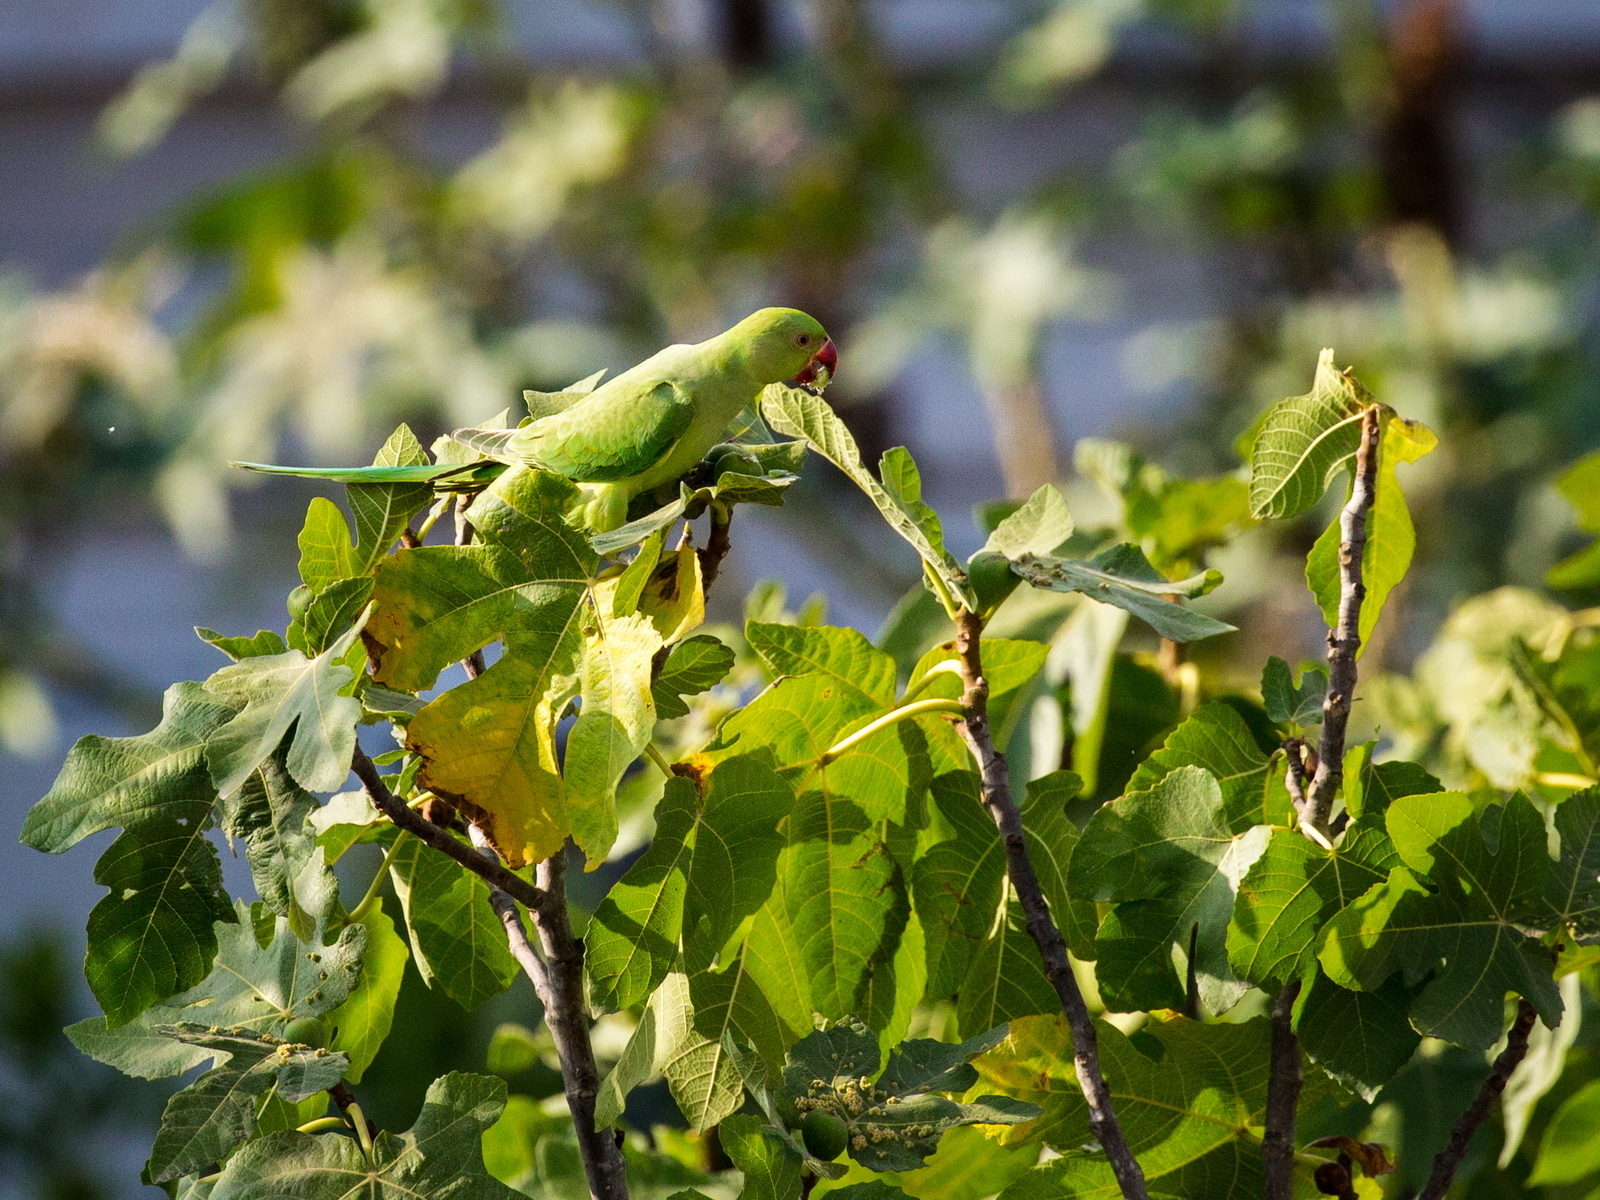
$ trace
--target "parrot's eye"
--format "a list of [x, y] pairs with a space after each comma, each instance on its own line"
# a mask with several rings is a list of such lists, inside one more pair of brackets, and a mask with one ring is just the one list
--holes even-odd
[[811, 340], [810, 336], [802, 333], [797, 336], [796, 341], [797, 346], [802, 347], [808, 346]]

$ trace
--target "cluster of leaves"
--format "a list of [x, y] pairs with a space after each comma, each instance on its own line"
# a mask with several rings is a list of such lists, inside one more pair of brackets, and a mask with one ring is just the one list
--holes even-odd
[[[410, 1133], [371, 1135], [349, 1095], [389, 1034], [404, 964], [469, 1008], [504, 990], [518, 970], [484, 878], [391, 825], [361, 792], [342, 793], [361, 722], [393, 728], [389, 791], [464, 838], [469, 826], [517, 870], [575, 847], [593, 869], [618, 845], [618, 786], [643, 755], [662, 762], [657, 723], [687, 716], [736, 663], [736, 650], [706, 633], [700, 556], [664, 535], [699, 509], [780, 499], [806, 446], [844, 470], [920, 556], [936, 610], [989, 621], [979, 644], [995, 741], [1003, 750], [1049, 690], [1046, 662], [1080, 614], [1115, 613], [1112, 654], [1129, 613], [1173, 641], [1230, 629], [1180, 602], [1221, 583], [1202, 555], [1245, 521], [1243, 480], [1187, 486], [1098, 449], [1137, 543], [1082, 539], [1052, 486], [999, 514], [985, 546], [962, 564], [949, 551], [909, 454], [893, 450], [869, 473], [846, 426], [815, 394], [775, 385], [762, 397], [765, 422], [796, 442], [725, 448], [616, 535], [591, 536], [568, 520], [580, 498], [562, 478], [493, 460], [493, 429], [457, 436], [427, 455], [403, 427], [370, 467], [345, 471], [356, 534], [328, 501], [311, 503], [287, 634], [205, 638], [237, 660], [204, 682], [174, 685], [161, 726], [138, 739], [84, 738], [23, 830], [29, 844], [57, 852], [106, 827], [121, 827], [95, 874], [110, 891], [91, 917], [87, 975], [105, 1014], [69, 1031], [82, 1050], [135, 1076], [161, 1078], [212, 1065], [169, 1103], [146, 1173], [178, 1196], [237, 1197], [344, 1194], [353, 1173], [384, 1193], [494, 1195], [575, 1185], [583, 1130], [476, 1075], [439, 1079]], [[769, 681], [672, 766], [654, 813], [655, 834], [587, 920], [583, 980], [589, 1011], [632, 1027], [598, 1089], [597, 1126], [621, 1123], [635, 1088], [660, 1076], [694, 1135], [714, 1130], [751, 1200], [795, 1200], [806, 1186], [949, 1199], [1066, 1200], [1115, 1187], [1078, 1085], [1070, 1035], [956, 720], [965, 714], [955, 643], [936, 642], [904, 668], [851, 628], [751, 619], [740, 644]], [[1551, 1029], [1570, 1019], [1558, 977], [1588, 961], [1578, 945], [1600, 933], [1600, 786], [1564, 794], [1547, 819], [1530, 797], [1452, 792], [1414, 762], [1376, 762], [1370, 741], [1349, 750], [1332, 833], [1304, 829], [1286, 775], [1285, 743], [1324, 721], [1325, 673], [1269, 661], [1257, 702], [1237, 695], [1170, 709], [1114, 799], [1097, 804], [1078, 774], [1035, 761], [1020, 809], [1024, 839], [1046, 907], [1110, 1012], [1151, 1014], [1131, 1032], [1100, 1023], [1103, 1068], [1129, 1144], [1158, 1194], [1200, 1200], [1259, 1189], [1272, 1033], [1250, 1006], [1295, 985], [1292, 1028], [1313, 1065], [1303, 1107], [1342, 1110], [1372, 1099], [1410, 1063], [1424, 1036], [1482, 1052], [1502, 1037], [1506, 995], [1525, 997]], [[1303, 513], [1353, 461], [1351, 431], [1374, 402], [1325, 355], [1311, 393], [1275, 405], [1253, 435], [1248, 503], [1259, 518]], [[1363, 573], [1374, 610], [1405, 571], [1410, 523], [1394, 469], [1432, 444], [1427, 431], [1381, 408], [1381, 458]], [[672, 1151], [632, 1146], [624, 1156], [634, 1190], [726, 1187], [728, 1180]], [[380, 880], [348, 909], [329, 866], [362, 841], [386, 847]], [[1074, 606], [1049, 637], [1001, 636], [1015, 596]], [[259, 899], [226, 897], [211, 828], [243, 845]], [[1527, 683], [1559, 698], [1585, 691], [1556, 661], [1527, 661]], [[449, 502], [461, 511], [456, 545], [419, 544]], [[401, 905], [402, 940], [377, 888], [386, 873]], [[1326, 1158], [1307, 1147], [1296, 1170], [1302, 1192]], [[1551, 1132], [1550, 1163], [1571, 1163], [1576, 1152]], [[442, 671], [473, 662], [465, 682], [439, 690]], [[1325, 584], [1313, 550], [1307, 581], [1320, 602]], [[324, 1118], [332, 1095], [353, 1122]], [[432, 515], [390, 552], [432, 500]]]

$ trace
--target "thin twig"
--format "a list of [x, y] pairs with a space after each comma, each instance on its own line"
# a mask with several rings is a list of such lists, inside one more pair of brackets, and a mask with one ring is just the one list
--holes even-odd
[[731, 523], [731, 507], [713, 502], [709, 507], [710, 525], [707, 546], [697, 551], [702, 579], [702, 587], [708, 590], [717, 577], [722, 563], [731, 549], [729, 530]]
[[1308, 812], [1305, 788], [1307, 782], [1305, 766], [1302, 757], [1304, 742], [1301, 738], [1288, 738], [1283, 743], [1286, 759], [1285, 785], [1298, 816], [1302, 821], [1306, 820]]
[[1340, 599], [1336, 626], [1328, 634], [1329, 677], [1316, 769], [1307, 792], [1307, 823], [1323, 834], [1330, 832], [1328, 821], [1341, 782], [1346, 733], [1357, 676], [1356, 658], [1360, 645], [1360, 614], [1366, 591], [1362, 576], [1368, 517], [1375, 500], [1381, 426], [1379, 408], [1373, 405], [1364, 412], [1352, 492], [1340, 515]]
[[1297, 1103], [1305, 1077], [1299, 1042], [1292, 1028], [1293, 1007], [1302, 988], [1300, 980], [1284, 986], [1272, 1005], [1271, 1014], [1270, 1068], [1262, 1148], [1265, 1200], [1288, 1200], [1292, 1197]]
[[1451, 1186], [1456, 1172], [1465, 1156], [1473, 1136], [1503, 1092], [1510, 1077], [1527, 1053], [1531, 1029], [1536, 1017], [1535, 1009], [1526, 998], [1519, 998], [1517, 1015], [1509, 1031], [1506, 1047], [1496, 1059], [1490, 1072], [1470, 1105], [1454, 1125], [1446, 1148], [1437, 1155], [1427, 1184], [1417, 1200], [1441, 1200]]
[[962, 609], [957, 616], [956, 652], [962, 668], [964, 718], [956, 725], [979, 766], [983, 803], [998, 827], [1006, 855], [1009, 876], [1025, 916], [1028, 930], [1037, 946], [1047, 975], [1056, 991], [1072, 1034], [1076, 1074], [1088, 1106], [1090, 1127], [1106, 1154], [1126, 1200], [1148, 1200], [1144, 1174], [1129, 1147], [1115, 1113], [1110, 1091], [1101, 1072], [1095, 1027], [1068, 959], [1065, 942], [1049, 911], [1028, 852], [1020, 812], [1011, 792], [1007, 763], [994, 746], [987, 713], [989, 686], [983, 674], [981, 655], [982, 620], [975, 613]]
[[537, 910], [551, 902], [542, 890], [513, 873], [500, 863], [488, 861], [449, 832], [423, 817], [390, 792], [374, 763], [358, 746], [352, 756], [352, 767], [368, 793], [376, 809], [400, 828], [409, 831], [430, 847], [445, 854], [492, 885], [506, 891], [531, 910]]
[[624, 1159], [609, 1129], [595, 1129], [595, 1108], [600, 1079], [589, 1036], [584, 995], [584, 948], [571, 931], [565, 896], [565, 854], [560, 851], [537, 866], [539, 886], [550, 902], [534, 911], [547, 976], [546, 991], [539, 995], [545, 1006], [545, 1019], [560, 1059], [565, 1092], [593, 1200], [627, 1200], [628, 1192]]

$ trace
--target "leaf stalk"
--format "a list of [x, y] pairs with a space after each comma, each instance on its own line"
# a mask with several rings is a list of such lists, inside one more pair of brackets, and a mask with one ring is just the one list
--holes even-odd
[[826, 766], [862, 742], [884, 729], [903, 720], [921, 715], [940, 713], [959, 715], [965, 711], [961, 700], [932, 698], [903, 705], [884, 714], [842, 739], [823, 753], [817, 761], [819, 766]]

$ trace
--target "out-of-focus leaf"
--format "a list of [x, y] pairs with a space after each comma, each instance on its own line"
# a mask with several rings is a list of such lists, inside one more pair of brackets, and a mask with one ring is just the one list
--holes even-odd
[[507, 989], [519, 969], [507, 946], [504, 928], [489, 904], [489, 885], [479, 877], [413, 838], [397, 848], [388, 862], [396, 891], [401, 901], [417, 967], [425, 982], [443, 987], [446, 993], [468, 1011]]
[[596, 1102], [594, 1120], [597, 1130], [619, 1122], [626, 1105], [628, 1094], [653, 1074], [656, 1051], [656, 1009], [647, 1006], [620, 1057], [601, 1082]]
[[975, 610], [977, 604], [964, 571], [944, 547], [938, 527], [924, 525], [919, 486], [915, 497], [918, 507], [914, 509], [904, 502], [907, 485], [898, 473], [910, 455], [891, 464], [898, 490], [884, 486], [865, 469], [853, 435], [822, 397], [800, 389], [778, 384], [767, 387], [762, 395], [762, 412], [771, 427], [782, 435], [803, 439], [818, 453], [836, 465], [871, 498], [890, 526], [916, 550], [928, 569], [955, 601]]
[[1113, 1012], [1184, 1007], [1186, 995], [1181, 968], [1193, 953], [1200, 1000], [1214, 1015], [1232, 1007], [1249, 987], [1235, 977], [1227, 962], [1226, 937], [1239, 882], [1266, 847], [1270, 830], [1261, 825], [1236, 835], [1231, 831], [1218, 782], [1201, 767], [1185, 766], [1171, 772], [1150, 790], [1130, 794], [1101, 808], [1090, 821], [1069, 862], [1069, 887], [1074, 896], [1116, 904], [1100, 923], [1096, 972], [1104, 1001]]
[[1600, 1139], [1595, 1139], [1594, 1132], [1600, 1125], [1600, 1079], [1581, 1088], [1567, 1099], [1554, 1114], [1545, 1130], [1533, 1171], [1528, 1180], [1530, 1186], [1572, 1183], [1583, 1179], [1600, 1169]]
[[1556, 1084], [1567, 1066], [1567, 1053], [1573, 1047], [1581, 1030], [1583, 1010], [1583, 982], [1578, 972], [1562, 977], [1558, 984], [1564, 1005], [1561, 1022], [1552, 1030], [1537, 1022], [1530, 1031], [1528, 1051], [1508, 1081], [1502, 1096], [1501, 1111], [1506, 1134], [1497, 1165], [1504, 1170], [1516, 1155], [1526, 1133], [1536, 1105]]
[[[1600, 453], [1592, 453], [1576, 462], [1556, 480], [1556, 487], [1577, 511], [1579, 527], [1589, 533], [1600, 533]], [[1547, 575], [1546, 581], [1552, 588], [1575, 589], [1591, 587], [1600, 582], [1600, 542], [1596, 542], [1554, 566]]]
[[1310, 393], [1281, 401], [1269, 410], [1250, 451], [1251, 478], [1250, 503], [1252, 515], [1259, 519], [1293, 517], [1311, 507], [1323, 494], [1337, 473], [1351, 461], [1359, 446], [1362, 412], [1373, 403], [1370, 396], [1350, 374], [1334, 368], [1332, 349], [1322, 350]]
[[1211, 570], [1185, 580], [1169, 581], [1152, 567], [1138, 547], [1124, 543], [1104, 550], [1086, 560], [1027, 555], [1013, 562], [1013, 570], [1033, 586], [1060, 592], [1081, 592], [1095, 600], [1121, 608], [1143, 619], [1162, 636], [1175, 641], [1192, 641], [1232, 631], [1236, 628], [1167, 599], [1204, 595], [1221, 583], [1221, 573]]
[[1552, 979], [1550, 955], [1522, 931], [1523, 920], [1540, 905], [1550, 864], [1543, 821], [1529, 801], [1519, 795], [1486, 811], [1498, 820], [1492, 852], [1481, 819], [1464, 793], [1444, 792], [1400, 798], [1387, 809], [1386, 824], [1402, 865], [1328, 922], [1320, 939], [1319, 960], [1333, 981], [1343, 987], [1374, 991], [1398, 970], [1414, 982], [1434, 972], [1411, 1007], [1411, 1023], [1420, 1032], [1472, 1049], [1487, 1049], [1503, 1034], [1504, 994], [1513, 991], [1529, 1000], [1549, 1025], [1559, 1020], [1563, 1003]]
[[452, 1072], [431, 1084], [420, 1115], [409, 1132], [398, 1137], [383, 1131], [376, 1137], [370, 1164], [356, 1140], [334, 1134], [275, 1133], [253, 1140], [231, 1157], [213, 1191], [213, 1200], [276, 1200], [289, 1193], [301, 1200], [346, 1200], [355, 1178], [368, 1200], [514, 1200], [518, 1194], [489, 1175], [483, 1165], [481, 1134], [498, 1120], [507, 1099], [503, 1080]]

